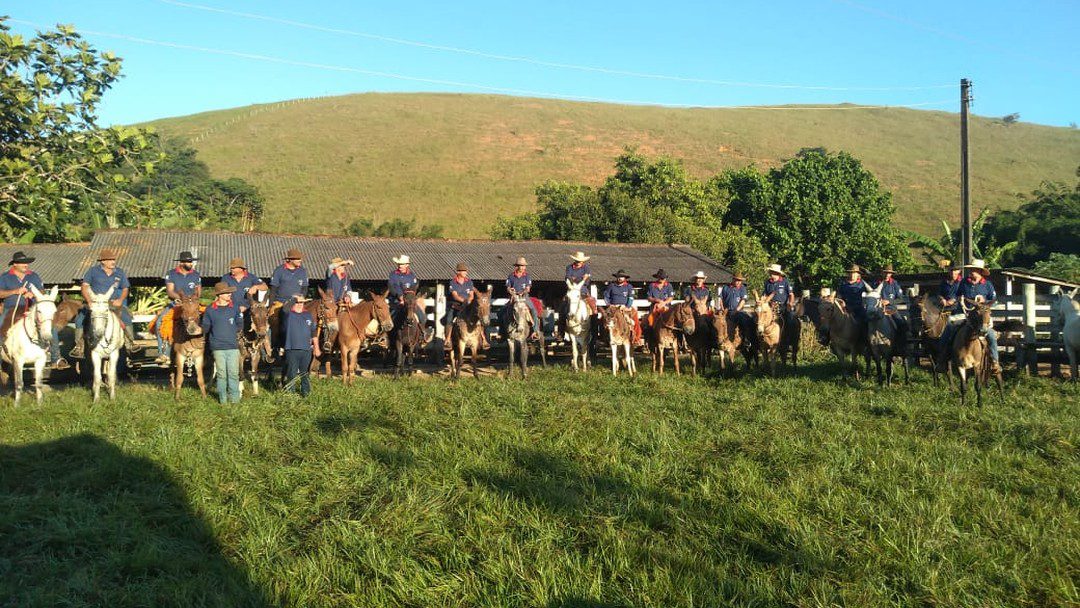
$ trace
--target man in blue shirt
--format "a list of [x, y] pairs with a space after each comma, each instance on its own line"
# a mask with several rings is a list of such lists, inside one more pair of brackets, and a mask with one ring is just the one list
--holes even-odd
[[296, 380], [299, 376], [299, 391], [302, 397], [306, 397], [310, 392], [309, 370], [313, 355], [317, 357], [321, 355], [317, 337], [317, 325], [310, 312], [304, 311], [304, 304], [311, 300], [302, 296], [296, 296], [294, 302], [285, 314], [283, 326], [285, 335], [284, 345], [285, 355], [286, 390], [292, 390], [297, 384]]
[[[527, 260], [523, 257], [519, 257], [515, 262], [513, 271], [506, 280], [506, 287], [508, 291], [512, 291], [523, 298], [531, 314], [533, 323], [529, 340], [536, 339], [540, 328], [538, 313], [529, 293], [532, 282], [527, 271]], [[512, 307], [509, 303], [503, 308], [501, 328], [505, 337], [509, 324]]]
[[286, 253], [282, 264], [276, 268], [272, 274], [270, 285], [270, 310], [271, 318], [277, 318], [277, 324], [271, 323], [272, 344], [276, 352], [283, 347], [284, 333], [281, 329], [285, 309], [289, 307], [297, 296], [306, 297], [309, 285], [309, 279], [306, 269], [302, 264], [302, 254], [298, 249], [290, 248]]
[[874, 289], [880, 288], [880, 296], [882, 304], [896, 326], [897, 331], [906, 336], [908, 329], [907, 320], [901, 315], [896, 306], [904, 297], [901, 284], [894, 279], [894, 269], [892, 264], [887, 264], [880, 272], [882, 278], [874, 285]]
[[[591, 315], [597, 315], [597, 308], [596, 299], [592, 296], [590, 287], [591, 283], [591, 269], [588, 263], [590, 257], [585, 255], [583, 251], [577, 251], [571, 257], [572, 262], [565, 269], [565, 279], [576, 284], [581, 283], [580, 292], [589, 309]], [[558, 336], [566, 335], [566, 320], [569, 313], [569, 301], [564, 298], [560, 303], [559, 311]]]
[[240, 370], [240, 358], [238, 332], [242, 327], [242, 315], [238, 307], [232, 300], [232, 295], [237, 289], [221, 280], [214, 287], [215, 300], [205, 310], [201, 324], [202, 328], [214, 357], [217, 389], [220, 403], [225, 404], [229, 402], [236, 403], [240, 401], [241, 395], [239, 384]]
[[335, 302], [341, 302], [345, 300], [352, 289], [351, 283], [348, 273], [348, 267], [354, 265], [353, 260], [345, 260], [339, 257], [335, 257], [328, 266], [326, 281], [327, 290], [331, 293]]
[[164, 307], [155, 317], [151, 324], [151, 331], [155, 334], [158, 346], [159, 355], [155, 363], [166, 366], [171, 360], [170, 355], [171, 345], [165, 342], [160, 334], [160, 328], [166, 313], [174, 308], [182, 297], [196, 295], [201, 296], [201, 277], [194, 267], [196, 259], [189, 251], [182, 251], [175, 260], [178, 264], [165, 275], [166, 292], [173, 304]]
[[634, 302], [634, 288], [628, 281], [629, 275], [621, 269], [612, 275], [616, 279], [616, 283], [608, 283], [602, 297], [608, 307], [618, 307], [630, 311], [634, 324], [634, 346], [640, 346], [642, 342], [640, 320]]
[[773, 295], [772, 302], [776, 304], [776, 308], [779, 312], [781, 322], [785, 324], [791, 320], [795, 299], [794, 292], [780, 264], [771, 264], [767, 269], [769, 276], [763, 287], [763, 296]]
[[710, 315], [712, 311], [713, 303], [711, 289], [704, 284], [708, 276], [702, 271], [698, 271], [692, 278], [692, 283], [685, 288], [683, 294], [683, 299], [687, 301], [704, 300]]
[[[40, 276], [28, 268], [36, 259], [26, 255], [21, 251], [17, 251], [9, 263], [9, 270], [0, 276], [0, 296], [3, 300], [3, 326], [5, 327], [12, 323], [14, 318], [25, 313], [35, 298], [31, 286], [40, 293], [45, 290]], [[53, 369], [62, 370], [71, 366], [60, 356], [59, 345], [58, 328], [54, 325], [52, 329], [52, 340], [49, 346], [49, 358]], [[0, 345], [6, 336], [0, 331]]]
[[[117, 266], [117, 254], [109, 249], [103, 249], [98, 256], [98, 264], [91, 267], [84, 275], [81, 285], [81, 292], [85, 302], [90, 302], [93, 295], [103, 295], [113, 288], [111, 306], [119, 311], [125, 338], [125, 344], [128, 354], [140, 353], [143, 347], [135, 343], [131, 314], [127, 306], [127, 298], [131, 286], [125, 272]], [[75, 318], [75, 346], [69, 354], [74, 358], [83, 358], [84, 328], [87, 317], [87, 308], [83, 307]]]
[[746, 278], [739, 272], [735, 272], [730, 283], [720, 289], [719, 296], [720, 303], [726, 314], [728, 322], [741, 329], [743, 335], [750, 339], [747, 333], [751, 317], [744, 310], [747, 297], [747, 291], [744, 283]]
[[961, 267], [953, 265], [946, 272], [946, 276], [939, 286], [938, 294], [943, 310], [949, 310], [958, 306], [958, 301], [961, 287], [963, 282], [962, 269]]
[[[959, 300], [954, 311], [959, 314], [963, 314], [963, 299], [973, 301], [978, 298], [989, 304], [993, 304], [996, 300], [996, 291], [992, 283], [988, 279], [991, 273], [982, 259], [972, 259], [971, 263], [963, 267], [970, 272], [967, 277], [960, 286]], [[1001, 373], [996, 332], [992, 326], [985, 329], [987, 341], [993, 363], [991, 373]]]
[[[476, 296], [476, 289], [472, 281], [468, 276], [469, 269], [465, 262], [456, 264], [455, 271], [455, 276], [449, 281], [448, 298], [445, 327], [447, 338], [454, 322], [466, 306], [472, 302]], [[485, 332], [481, 332], [482, 348], [487, 348]], [[450, 343], [447, 339], [445, 347], [450, 348]]]
[[268, 288], [261, 278], [247, 271], [246, 264], [242, 258], [233, 258], [229, 263], [229, 273], [222, 276], [221, 281], [236, 289], [232, 299], [238, 306], [242, 313], [250, 307], [252, 296], [256, 296], [260, 292], [266, 292]]
[[869, 287], [861, 277], [861, 269], [857, 264], [853, 264], [846, 272], [847, 278], [839, 283], [836, 290], [837, 296], [844, 301], [848, 312], [859, 322], [865, 324], [866, 318], [866, 312], [863, 294], [870, 291]]

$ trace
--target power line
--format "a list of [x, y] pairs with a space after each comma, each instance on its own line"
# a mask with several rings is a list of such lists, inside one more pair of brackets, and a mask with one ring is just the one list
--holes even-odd
[[[129, 41], [141, 44], [171, 48], [307, 68], [359, 74], [370, 76], [394, 79], [512, 95], [625, 105], [636, 105], [681, 108], [761, 110], [847, 110], [930, 107], [954, 103], [951, 99], [909, 104], [887, 105], [794, 106], [714, 106], [691, 104], [669, 104], [651, 101], [610, 99], [584, 96], [569, 95], [448, 80], [428, 78], [352, 67], [295, 60], [285, 58], [157, 40], [121, 34], [91, 30], [80, 30], [85, 34]], [[37, 28], [44, 28], [40, 24], [18, 19], [8, 19], [13, 23], [18, 23]]]
[[855, 86], [838, 87], [732, 81], [639, 72], [549, 61], [520, 56], [498, 54], [469, 49], [398, 38], [358, 31], [323, 26], [248, 12], [243, 12], [174, 0], [157, 0], [162, 3], [180, 7], [281, 24], [305, 29], [358, 37], [395, 44], [497, 60], [523, 63], [552, 68], [573, 70], [619, 76], [721, 86], [760, 88], [829, 91], [866, 91], [870, 92], [909, 91], [954, 88], [953, 84], [914, 86], [867, 87]]

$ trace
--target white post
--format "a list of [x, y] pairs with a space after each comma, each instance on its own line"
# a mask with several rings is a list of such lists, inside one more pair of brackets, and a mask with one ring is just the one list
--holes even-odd
[[1023, 289], [1023, 309], [1025, 357], [1024, 363], [1026, 363], [1028, 372], [1037, 374], [1036, 325], [1036, 285], [1031, 282], [1027, 282], [1022, 285]]
[[446, 339], [446, 328], [441, 322], [446, 313], [446, 285], [440, 282], [436, 285], [435, 292], [434, 315], [435, 313], [435, 337], [441, 339]]

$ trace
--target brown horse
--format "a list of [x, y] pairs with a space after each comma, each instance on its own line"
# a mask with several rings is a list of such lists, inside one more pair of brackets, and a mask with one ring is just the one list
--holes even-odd
[[942, 344], [941, 338], [949, 324], [950, 314], [942, 308], [939, 299], [923, 294], [914, 302], [918, 313], [911, 315], [912, 323], [912, 334], [921, 340], [922, 350], [930, 360], [934, 386], [938, 386], [938, 379], [939, 371], [945, 370], [949, 357], [948, 346]]
[[[272, 363], [270, 338], [269, 331], [268, 308], [266, 303], [253, 300], [245, 315], [244, 327], [239, 333], [239, 343], [241, 360], [240, 364], [242, 377], [245, 361], [249, 366], [248, 377], [252, 384], [254, 394], [259, 395], [258, 369], [260, 362], [265, 358], [268, 363]], [[243, 390], [243, 380], [241, 380], [241, 393]]]
[[352, 306], [343, 302], [338, 304], [338, 322], [337, 346], [341, 354], [341, 369], [343, 381], [346, 385], [351, 384], [355, 376], [360, 350], [369, 343], [388, 333], [394, 327], [387, 299], [388, 290], [382, 293], [368, 292], [368, 299]]
[[762, 299], [756, 291], [753, 293], [755, 302], [757, 346], [765, 364], [769, 367], [770, 375], [776, 377], [776, 360], [781, 340], [781, 328], [777, 320], [772, 304], [773, 294], [769, 294]]
[[[716, 312], [711, 321], [714, 341], [712, 348], [718, 352], [718, 365], [721, 372], [727, 371], [729, 364], [731, 372], [734, 372], [735, 352], [740, 350], [743, 344], [742, 332], [738, 324], [729, 319], [727, 310], [722, 308]], [[744, 352], [749, 366], [749, 356]]]
[[404, 301], [403, 306], [404, 312], [402, 324], [391, 331], [390, 336], [396, 356], [395, 377], [399, 377], [407, 366], [409, 375], [413, 370], [414, 360], [421, 347], [424, 336], [424, 329], [416, 312], [418, 301], [422, 301], [427, 297], [410, 290], [403, 294]]
[[707, 298], [694, 298], [690, 300], [694, 316], [694, 332], [686, 335], [686, 343], [690, 355], [692, 367], [692, 375], [697, 376], [699, 364], [702, 374], [706, 371], [710, 360], [712, 350], [716, 343], [716, 329], [714, 325], [714, 320], [709, 309]]
[[612, 373], [617, 376], [619, 367], [619, 348], [622, 347], [624, 355], [624, 363], [631, 378], [636, 374], [636, 364], [633, 356], [635, 319], [637, 312], [632, 308], [617, 306], [607, 306], [603, 311], [603, 316], [608, 333], [608, 341], [610, 345], [612, 354]]
[[646, 334], [646, 338], [653, 360], [653, 371], [663, 375], [665, 350], [672, 350], [676, 374], [681, 374], [679, 358], [679, 340], [678, 332], [682, 332], [686, 336], [692, 335], [696, 330], [692, 302], [683, 301], [653, 315], [653, 323], [649, 325]]
[[851, 356], [853, 373], [856, 380], [860, 380], [860, 368], [857, 358], [860, 354], [865, 356], [865, 348], [858, 321], [847, 311], [844, 302], [833, 295], [822, 296], [819, 307], [820, 319], [819, 333], [830, 349], [839, 359], [843, 376], [847, 376], [846, 357]]
[[[979, 299], [970, 308], [966, 302], [962, 301], [966, 316], [953, 339], [950, 363], [960, 377], [960, 388], [961, 406], [965, 405], [967, 386], [967, 375], [969, 369], [974, 380], [977, 402], [977, 406], [981, 407], [982, 387], [988, 384], [991, 375], [992, 361], [985, 334], [992, 328], [991, 313], [991, 305]], [[1000, 393], [1004, 391], [1003, 379], [1000, 373], [994, 374]], [[950, 386], [953, 380], [949, 375]]]
[[471, 350], [473, 373], [474, 377], [479, 377], [477, 359], [480, 348], [483, 343], [483, 334], [490, 325], [491, 298], [492, 286], [488, 285], [486, 291], [477, 291], [472, 301], [465, 305], [450, 327], [449, 341], [451, 346], [450, 351], [450, 364], [451, 378], [455, 380], [460, 378], [460, 370], [465, 357], [466, 348]]
[[[317, 335], [320, 345], [320, 356], [312, 358], [309, 370], [313, 376], [322, 377], [331, 377], [331, 369], [332, 352], [339, 329], [338, 304], [333, 298], [333, 294], [324, 290], [318, 287], [319, 298], [305, 304], [305, 310], [311, 313], [317, 324]], [[320, 374], [321, 366], [325, 371]]]
[[801, 338], [804, 317], [806, 317], [804, 298], [796, 298], [795, 307], [789, 320], [783, 323], [781, 329], [781, 336], [778, 351], [781, 363], [786, 366], [789, 355], [792, 368], [796, 369]]
[[185, 366], [190, 363], [194, 368], [198, 385], [203, 397], [207, 396], [204, 374], [205, 337], [201, 325], [202, 314], [198, 296], [184, 296], [174, 310], [173, 319], [174, 327], [172, 337], [173, 343], [172, 354], [174, 367], [173, 374], [174, 398], [179, 400], [183, 382]]

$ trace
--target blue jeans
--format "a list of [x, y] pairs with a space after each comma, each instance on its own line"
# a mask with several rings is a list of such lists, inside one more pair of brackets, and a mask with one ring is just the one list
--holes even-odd
[[229, 402], [238, 403], [241, 398], [239, 383], [240, 354], [238, 349], [229, 349], [227, 350], [214, 350], [213, 354], [216, 370], [216, 382], [220, 403], [225, 404]]
[[173, 308], [174, 306], [170, 304], [161, 310], [155, 317], [151, 324], [151, 328], [156, 338], [159, 354], [169, 357], [172, 345], [164, 341], [160, 334], [160, 329], [162, 324], [163, 318], [167, 312]]
[[310, 377], [309, 370], [312, 358], [312, 351], [305, 349], [285, 349], [285, 357], [284, 366], [286, 374], [286, 380], [285, 389], [291, 391], [296, 384], [299, 376], [299, 392], [302, 397], [306, 397], [310, 392]]
[[[538, 313], [534, 305], [532, 298], [526, 298], [525, 301], [532, 317], [533, 323], [533, 331], [538, 333], [543, 330], [539, 322]], [[501, 324], [504, 334], [508, 330], [513, 307], [509, 302], [503, 307], [501, 317]]]

